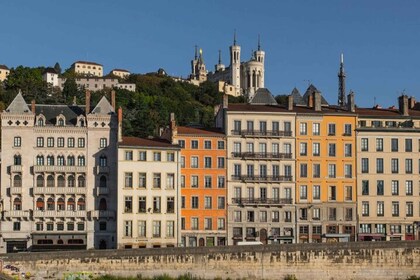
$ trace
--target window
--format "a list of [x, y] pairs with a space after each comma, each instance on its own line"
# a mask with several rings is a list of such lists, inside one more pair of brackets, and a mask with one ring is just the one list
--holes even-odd
[[198, 218], [194, 217], [195, 218], [191, 218], [191, 230], [198, 230], [198, 225], [199, 223]]
[[50, 155], [48, 156], [47, 157], [47, 165], [52, 166], [54, 165], [54, 157]]
[[218, 149], [224, 149], [225, 145], [224, 141], [218, 141]]
[[47, 147], [54, 147], [54, 138], [52, 137], [48, 137], [47, 140]]
[[146, 213], [146, 197], [139, 197], [138, 202], [139, 203], [138, 206], [138, 212], [141, 213]]
[[363, 180], [362, 183], [362, 195], [369, 195], [369, 181], [367, 180]]
[[225, 219], [223, 218], [218, 218], [217, 221], [217, 229], [220, 230], [224, 230], [225, 228]]
[[399, 181], [395, 180], [392, 180], [391, 183], [391, 194], [394, 195], [398, 195], [399, 193]]
[[329, 136], [333, 136], [336, 135], [336, 125], [334, 124], [328, 124], [328, 134]]
[[212, 188], [212, 177], [210, 176], [205, 176], [204, 180], [205, 182], [205, 188]]
[[185, 188], [185, 175], [181, 175], [181, 188]]
[[81, 155], [79, 156], [78, 157], [78, 166], [85, 166], [85, 157]]
[[305, 185], [301, 185], [300, 188], [300, 199], [306, 200], [307, 198], [307, 186]]
[[328, 177], [331, 178], [336, 178], [336, 165], [334, 164], [328, 164]]
[[161, 235], [161, 221], [153, 221], [152, 226], [153, 224], [153, 237], [156, 238], [160, 237]]
[[335, 143], [332, 143], [328, 144], [329, 157], [330, 156], [331, 156], [335, 157], [336, 155], [336, 145]]
[[75, 139], [71, 137], [67, 139], [67, 147], [72, 148], [75, 146]]
[[392, 159], [391, 160], [391, 172], [394, 173], [398, 173], [399, 171], [398, 159], [394, 158]]
[[107, 138], [100, 138], [100, 143], [99, 147], [102, 148], [108, 147], [107, 146]]
[[412, 159], [405, 159], [405, 170], [406, 174], [412, 174], [413, 172], [413, 166]]
[[191, 140], [191, 149], [198, 149], [198, 140]]
[[320, 220], [321, 217], [319, 216], [321, 216], [320, 212], [320, 208], [313, 208], [312, 213], [312, 219], [315, 220]]
[[392, 138], [391, 141], [391, 151], [396, 152], [398, 152], [398, 139], [396, 138]]
[[241, 143], [239, 142], [234, 142], [233, 151], [233, 152], [237, 154], [240, 153], [241, 153]]
[[362, 138], [361, 141], [361, 151], [368, 151], [368, 138]]
[[300, 177], [305, 178], [307, 177], [307, 164], [302, 164], [301, 162], [300, 167]]
[[43, 164], [44, 166], [44, 157], [42, 155], [38, 155], [36, 158], [36, 165], [42, 166]]
[[161, 173], [153, 173], [153, 188], [161, 188]]
[[399, 215], [399, 202], [397, 201], [393, 201], [392, 204], [392, 216], [394, 217], [398, 217]]
[[172, 238], [173, 236], [174, 238], [174, 229], [175, 231], [174, 227], [175, 223], [174, 221], [167, 221], [166, 224], [166, 237]]
[[369, 171], [369, 159], [367, 158], [362, 158], [361, 161], [361, 172], [364, 173], [368, 173]]
[[369, 216], [369, 202], [365, 201], [362, 201], [362, 216]]
[[161, 213], [161, 197], [153, 197], [153, 213]]
[[132, 196], [125, 196], [125, 205], [124, 212], [127, 213], [132, 213], [133, 208], [132, 207]]
[[384, 167], [383, 158], [377, 158], [376, 161], [376, 172], [379, 173], [383, 173], [384, 171]]
[[352, 186], [345, 186], [345, 200], [348, 201], [352, 201], [353, 195], [353, 190]]
[[85, 139], [83, 138], [78, 138], [78, 148], [84, 148], [85, 146]]
[[405, 151], [408, 152], [412, 152], [412, 139], [405, 139]]
[[383, 151], [383, 138], [377, 138], [376, 141], [376, 151]]
[[198, 157], [194, 156], [191, 157], [191, 161], [190, 165], [191, 163], [191, 168], [198, 168]]
[[320, 178], [321, 165], [319, 164], [313, 164], [313, 178]]
[[241, 175], [241, 164], [234, 164], [234, 176], [236, 177], [240, 177]]
[[123, 185], [127, 188], [132, 188], [133, 186], [133, 173], [131, 172], [126, 172], [124, 178], [125, 176], [125, 185]]
[[351, 157], [352, 155], [352, 144], [345, 144], [344, 149], [345, 157]]
[[312, 128], [312, 134], [315, 135], [320, 135], [320, 124], [318, 123], [313, 123]]
[[181, 168], [185, 168], [185, 156], [181, 156], [180, 161]]
[[175, 178], [175, 174], [173, 173], [167, 173], [166, 178], [166, 188], [169, 189], [174, 189]]
[[212, 209], [212, 197], [206, 196], [204, 198], [204, 208], [207, 209]]
[[44, 138], [42, 137], [37, 137], [37, 147], [44, 147]]
[[241, 211], [234, 211], [233, 215], [234, 217], [234, 222], [242, 222], [241, 215]]
[[167, 213], [175, 213], [175, 201], [174, 197], [167, 197], [167, 206], [166, 204]]
[[384, 202], [382, 201], [377, 201], [377, 216], [384, 216]]
[[313, 188], [313, 199], [315, 200], [319, 200], [320, 198], [320, 186], [318, 185], [314, 185]]
[[153, 160], [156, 161], [161, 161], [161, 152], [153, 152]]
[[20, 231], [21, 227], [21, 225], [19, 221], [15, 222], [13, 222], [13, 231]]
[[217, 205], [218, 204], [217, 208], [220, 209], [225, 209], [225, 197], [223, 196], [219, 197], [218, 196], [218, 201]]
[[178, 144], [181, 148], [185, 148], [185, 140], [178, 140]]
[[412, 217], [413, 215], [413, 202], [406, 202], [406, 216], [408, 217]]
[[320, 143], [313, 143], [313, 152], [312, 150], [313, 156], [320, 156]]
[[307, 135], [307, 123], [301, 122], [300, 125], [300, 135]]
[[20, 155], [14, 155], [14, 165], [21, 165], [22, 159]]
[[212, 141], [207, 140], [205, 140], [204, 143], [204, 149], [211, 149], [211, 145], [212, 147], [211, 142]]
[[171, 152], [167, 152], [167, 161], [170, 162], [174, 162], [175, 160], [175, 154]]
[[70, 166], [74, 166], [75, 164], [75, 160], [74, 156], [71, 156], [71, 155], [67, 157], [67, 165]]
[[413, 181], [409, 180], [405, 181], [405, 183], [406, 195], [410, 196], [413, 195]]
[[344, 129], [344, 135], [347, 136], [351, 136], [352, 134], [352, 125], [350, 124], [345, 124]]
[[198, 176], [194, 175], [192, 175], [191, 178], [191, 187], [194, 188], [198, 188], [199, 180]]
[[145, 151], [141, 151], [139, 152], [139, 156], [138, 160], [141, 161], [146, 161], [147, 159], [147, 152]]
[[344, 166], [344, 170], [345, 178], [352, 178], [352, 165], [350, 164], [345, 164]]
[[218, 179], [218, 188], [225, 188], [225, 177], [223, 176], [219, 176]]
[[377, 180], [377, 195], [384, 195], [384, 181], [382, 180]]
[[254, 211], [247, 211], [247, 222], [253, 222], [255, 221], [255, 217], [254, 213], [255, 215]]
[[192, 196], [191, 199], [191, 208], [194, 209], [198, 209], [199, 207], [199, 198], [196, 196]]
[[[21, 137], [14, 137], [14, 147], [21, 147]], [[19, 231], [20, 229], [20, 223], [19, 225]]]
[[64, 156], [58, 156], [57, 159], [57, 165], [60, 166], [64, 166], [65, 160], [64, 161]]
[[146, 237], [146, 221], [138, 221], [138, 237]]
[[259, 221], [262, 222], [267, 222], [267, 211], [260, 211]]
[[206, 157], [204, 158], [205, 168], [211, 168], [212, 166], [212, 158], [210, 157]]
[[300, 155], [302, 156], [306, 156], [307, 154], [307, 143], [303, 142], [304, 143], [300, 143]]
[[329, 189], [329, 200], [334, 201], [336, 200], [336, 186], [330, 186]]
[[57, 140], [57, 146], [60, 147], [64, 147], [65, 143], [64, 145], [65, 139], [62, 137], [58, 137]]
[[182, 196], [181, 199], [181, 209], [185, 209], [186, 205], [186, 200], [185, 196]]
[[218, 168], [225, 168], [225, 158], [223, 157], [219, 157], [217, 158], [218, 162]]
[[99, 159], [99, 166], [104, 167], [108, 166], [107, 165], [107, 157], [105, 155], [101, 155]]

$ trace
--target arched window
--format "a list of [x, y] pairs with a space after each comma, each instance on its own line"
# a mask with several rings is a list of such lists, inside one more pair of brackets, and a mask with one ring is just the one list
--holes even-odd
[[47, 187], [55, 187], [55, 180], [53, 175], [48, 175], [47, 180]]
[[68, 156], [67, 159], [67, 165], [70, 166], [74, 166], [75, 164], [75, 160], [74, 156]]
[[69, 198], [67, 201], [67, 210], [72, 211], [76, 210], [75, 209], [75, 203], [74, 198]]
[[71, 188], [75, 187], [75, 177], [73, 175], [69, 175], [67, 181], [68, 179], [68, 187]]
[[39, 117], [37, 121], [37, 125], [40, 126], [44, 126], [44, 119], [41, 117]]
[[47, 165], [49, 166], [53, 166], [54, 164], [54, 157], [52, 155], [48, 155], [50, 156], [47, 156]]
[[57, 165], [60, 166], [64, 166], [65, 164], [64, 156], [60, 155], [62, 156], [58, 156], [57, 159]]
[[107, 181], [106, 176], [101, 176], [100, 178], [100, 182], [99, 187], [104, 188], [108, 187], [107, 186]]
[[59, 197], [61, 198], [58, 198], [57, 203], [57, 210], [61, 210], [59, 211], [65, 210], [65, 201], [63, 197]]
[[84, 122], [85, 123], [83, 119], [80, 119], [79, 121], [79, 125], [80, 127], [84, 127], [85, 126]]
[[107, 203], [105, 198], [101, 198], [99, 204], [99, 210], [103, 211], [106, 210], [107, 210]]
[[36, 205], [36, 210], [40, 210], [43, 211], [44, 209], [44, 199], [41, 197], [40, 196], [37, 200]]
[[19, 155], [14, 155], [14, 165], [21, 165], [21, 156]]
[[81, 174], [78, 178], [78, 187], [85, 187], [85, 177], [82, 175]]
[[85, 166], [85, 157], [83, 156], [78, 156], [78, 166]]
[[101, 155], [100, 158], [99, 162], [99, 166], [103, 167], [107, 166], [107, 157], [105, 155]]
[[57, 186], [60, 187], [65, 187], [65, 179], [63, 175], [59, 175], [57, 178]]
[[44, 187], [44, 176], [42, 175], [38, 175], [37, 177], [36, 186], [39, 187]]
[[60, 126], [64, 126], [65, 123], [63, 118], [59, 118], [57, 122], [57, 125]]
[[77, 210], [82, 211], [86, 210], [85, 209], [85, 202], [84, 198], [79, 198], [77, 202]]
[[55, 209], [55, 205], [54, 198], [50, 197], [49, 199], [48, 197], [47, 204], [47, 210], [53, 210]]
[[40, 166], [44, 165], [44, 157], [42, 155], [38, 155], [36, 158], [36, 163], [39, 167]]
[[22, 179], [21, 175], [15, 175], [13, 178], [13, 187], [22, 187]]
[[21, 203], [22, 205], [21, 199], [20, 197], [16, 197], [13, 202], [13, 210], [22, 210], [22, 206]]

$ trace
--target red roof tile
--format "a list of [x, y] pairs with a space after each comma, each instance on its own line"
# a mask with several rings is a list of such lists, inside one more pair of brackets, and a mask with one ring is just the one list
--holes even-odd
[[211, 135], [220, 136], [224, 136], [224, 134], [222, 130], [217, 128], [198, 128], [190, 127], [180, 126], [176, 129], [178, 130], [178, 134], [182, 134], [201, 135], [207, 135], [205, 136]]

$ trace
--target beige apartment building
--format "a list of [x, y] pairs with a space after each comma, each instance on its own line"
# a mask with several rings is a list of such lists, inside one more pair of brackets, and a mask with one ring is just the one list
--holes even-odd
[[228, 104], [226, 95], [222, 107], [219, 111], [216, 122], [218, 127], [224, 127], [227, 138], [227, 165], [228, 209], [227, 244], [232, 245], [248, 241], [259, 241], [264, 244], [279, 243], [290, 243], [295, 242], [296, 234], [296, 208], [294, 203], [295, 191], [295, 121], [296, 115], [291, 108], [280, 107], [267, 89], [259, 89], [250, 104]]
[[5, 65], [0, 65], [0, 82], [2, 82], [7, 79], [7, 75], [8, 76], [10, 72], [9, 68]]
[[85, 75], [85, 76], [102, 77], [103, 75], [103, 65], [94, 62], [82, 61], [76, 61], [71, 65], [71, 69], [73, 69], [75, 73]]
[[20, 92], [1, 116], [2, 133], [1, 198], [2, 214], [0, 248], [1, 253], [23, 251], [115, 248], [116, 240], [116, 200], [111, 198], [116, 197], [117, 121], [113, 107], [104, 96], [91, 111], [89, 91], [86, 95], [86, 105], [48, 105], [31, 103], [29, 107]]
[[[83, 78], [79, 77], [74, 80], [78, 86], [91, 91], [96, 91], [106, 89], [111, 89], [115, 88], [120, 89], [125, 89], [129, 91], [135, 92], [136, 88], [136, 84], [132, 83], [119, 83], [118, 79], [114, 78], [106, 78], [92, 77], [88, 78], [88, 77]], [[58, 77], [58, 85], [63, 91], [66, 78]]]
[[115, 69], [111, 70], [110, 74], [117, 76], [121, 78], [125, 78], [129, 76], [131, 74], [128, 70], [122, 69]]
[[150, 139], [131, 137], [124, 137], [120, 136], [120, 141], [118, 145], [118, 213], [117, 218], [118, 222], [117, 241], [119, 249], [169, 247], [179, 246], [180, 240], [180, 192], [179, 183], [180, 165], [179, 160], [180, 148], [176, 145], [172, 145], [169, 141], [160, 139]]
[[358, 117], [357, 138], [357, 156], [358, 212], [359, 226], [358, 241], [383, 240], [419, 240], [420, 212], [420, 176], [420, 104], [415, 102], [414, 97], [399, 96], [399, 108], [391, 108], [385, 109], [378, 106], [373, 108], [357, 108]]

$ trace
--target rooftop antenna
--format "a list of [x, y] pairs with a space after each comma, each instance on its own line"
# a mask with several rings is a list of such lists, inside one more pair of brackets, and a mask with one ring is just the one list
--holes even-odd
[[198, 46], [196, 44], [195, 47], [195, 54], [194, 59], [197, 60], [198, 56], [198, 52], [197, 54], [198, 51], [197, 50]]
[[233, 45], [236, 46], [236, 29], [234, 29], [234, 41]]
[[260, 38], [260, 34], [258, 34], [258, 51], [262, 50], [261, 49]]
[[221, 56], [221, 50], [219, 49], [218, 53], [219, 51], [219, 57], [218, 64], [221, 64], [222, 63]]
[[344, 69], [344, 57], [343, 53], [341, 53], [340, 58], [340, 69], [338, 75], [339, 81], [338, 100], [338, 106], [344, 107], [346, 105], [345, 96], [345, 81], [346, 75]]
[[376, 96], [374, 96], [374, 103], [373, 105], [375, 108], [376, 104]]

